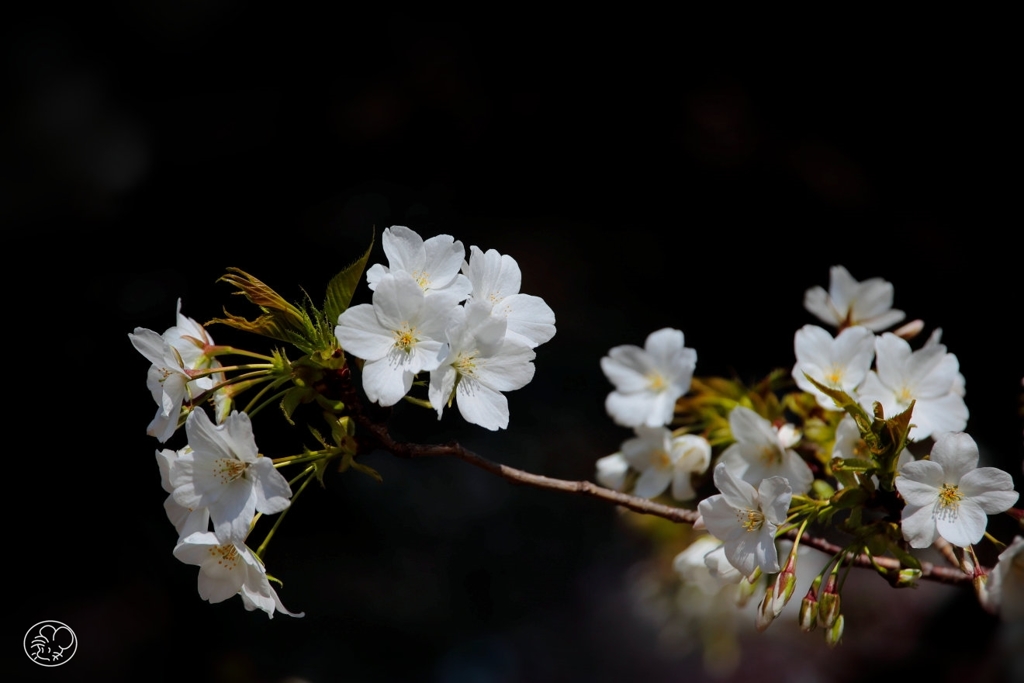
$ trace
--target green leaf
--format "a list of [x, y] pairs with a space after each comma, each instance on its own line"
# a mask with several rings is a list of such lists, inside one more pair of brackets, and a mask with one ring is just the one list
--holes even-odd
[[327, 287], [324, 308], [325, 316], [332, 326], [337, 324], [338, 317], [348, 308], [363, 274], [367, 262], [373, 247], [374, 241], [372, 233], [370, 244], [365, 253], [358, 259], [332, 278]]

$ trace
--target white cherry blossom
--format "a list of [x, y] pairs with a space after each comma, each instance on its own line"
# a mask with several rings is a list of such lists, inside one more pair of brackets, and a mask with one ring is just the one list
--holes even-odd
[[409, 273], [399, 270], [378, 280], [371, 304], [362, 304], [348, 308], [339, 317], [335, 332], [338, 341], [346, 351], [366, 361], [362, 370], [363, 387], [368, 399], [383, 406], [392, 406], [408, 393], [416, 373], [435, 370], [444, 358], [445, 332], [448, 322], [459, 308], [457, 295], [439, 291], [428, 297]]
[[641, 425], [635, 428], [636, 437], [628, 439], [622, 444], [621, 455], [630, 466], [641, 474], [635, 484], [633, 493], [638, 497], [653, 498], [661, 494], [671, 485], [671, 497], [681, 501], [692, 500], [696, 495], [691, 482], [691, 475], [703, 473], [710, 463], [711, 445], [702, 437], [688, 434], [673, 437], [672, 432], [664, 427], [649, 427]]
[[974, 439], [962, 431], [940, 435], [933, 448], [929, 459], [906, 463], [899, 470], [894, 482], [906, 505], [902, 514], [902, 533], [913, 548], [930, 547], [938, 535], [955, 546], [966, 547], [978, 542], [983, 538], [987, 524], [987, 515], [1005, 512], [1018, 500], [1018, 493], [1013, 490], [1013, 480], [1009, 473], [993, 467], [977, 468], [979, 452]]
[[286, 479], [274, 468], [271, 460], [259, 455], [247, 413], [233, 412], [222, 425], [214, 425], [204, 411], [196, 410], [189, 415], [185, 426], [192, 458], [178, 458], [170, 463], [169, 477], [175, 503], [189, 509], [207, 508], [218, 538], [225, 542], [245, 540], [256, 511], [266, 514], [279, 513], [289, 506], [292, 493]]
[[443, 292], [461, 301], [469, 295], [471, 288], [469, 280], [459, 272], [465, 257], [465, 249], [461, 241], [456, 241], [451, 235], [437, 235], [424, 241], [419, 234], [407, 227], [394, 225], [384, 230], [382, 237], [382, 244], [389, 263], [388, 267], [378, 264], [371, 266], [366, 273], [369, 288], [374, 291], [387, 274], [401, 272], [408, 273], [426, 294]]
[[684, 334], [679, 330], [665, 328], [649, 334], [643, 349], [634, 345], [615, 346], [601, 361], [601, 368], [615, 388], [606, 398], [606, 409], [617, 424], [629, 427], [647, 426], [656, 427], [668, 424], [672, 419], [676, 400], [689, 390], [696, 362], [696, 353], [693, 349], [684, 347]]
[[162, 486], [169, 494], [164, 503], [165, 512], [179, 534], [179, 539], [183, 539], [192, 533], [209, 531], [210, 512], [206, 507], [194, 508], [187, 508], [177, 503], [173, 497], [174, 488], [171, 483], [170, 474], [174, 463], [180, 460], [192, 460], [193, 454], [191, 447], [186, 446], [178, 451], [164, 449], [156, 452]]
[[[146, 430], [148, 434], [157, 438], [162, 443], [167, 441], [177, 428], [181, 410], [184, 400], [209, 389], [224, 379], [220, 373], [193, 379], [190, 371], [218, 368], [220, 363], [207, 354], [207, 347], [213, 346], [213, 340], [202, 325], [181, 313], [181, 299], [177, 300], [176, 324], [160, 335], [150, 329], [138, 327], [128, 336], [136, 349], [152, 363], [147, 375], [147, 385], [159, 407], [156, 415]], [[218, 419], [222, 419], [230, 410], [230, 398], [225, 394], [219, 393], [215, 395]]]
[[961, 431], [966, 425], [969, 413], [962, 395], [962, 377], [959, 373], [959, 363], [955, 355], [946, 352], [946, 347], [938, 343], [930, 343], [913, 352], [908, 342], [891, 333], [885, 333], [875, 339], [875, 370], [869, 372], [858, 391], [860, 403], [870, 414], [874, 401], [880, 403], [887, 418], [907, 410], [912, 401], [916, 401], [911, 418], [913, 426], [909, 438], [920, 440], [946, 432]]
[[551, 339], [555, 333], [555, 317], [551, 308], [539, 297], [520, 293], [521, 271], [516, 261], [510, 256], [501, 254], [493, 249], [484, 252], [476, 246], [471, 246], [471, 259], [463, 264], [463, 272], [472, 284], [472, 300], [488, 306], [492, 315], [504, 318], [507, 322], [507, 337], [518, 340], [533, 348]]
[[856, 281], [844, 267], [836, 265], [830, 269], [830, 283], [828, 293], [820, 285], [809, 289], [805, 292], [804, 305], [806, 309], [827, 324], [842, 328], [857, 325], [879, 332], [903, 320], [905, 316], [904, 312], [892, 308], [894, 290], [892, 284], [880, 278], [874, 278], [861, 282]]
[[293, 613], [287, 610], [271, 585], [261, 562], [243, 543], [237, 542], [222, 543], [213, 532], [195, 532], [179, 542], [172, 554], [185, 563], [199, 566], [198, 590], [201, 597], [212, 603], [219, 603], [237, 594], [241, 596], [247, 610], [259, 609], [265, 611], [271, 619], [277, 611], [294, 617], [303, 617], [304, 613]]
[[428, 397], [440, 420], [445, 406], [455, 401], [463, 418], [469, 422], [491, 430], [504, 429], [508, 426], [509, 413], [507, 400], [502, 392], [520, 389], [532, 380], [535, 370], [533, 363], [535, 352], [525, 343], [505, 336], [505, 319], [492, 317], [487, 306], [471, 301], [464, 307], [456, 307], [451, 316], [452, 321], [446, 333], [448, 344], [443, 352], [444, 358], [436, 369], [431, 370]]
[[783, 477], [774, 476], [763, 480], [756, 489], [748, 483], [733, 476], [725, 464], [719, 463], [714, 470], [714, 481], [721, 493], [707, 498], [698, 505], [700, 518], [694, 528], [705, 528], [713, 535], [723, 541], [724, 552], [728, 562], [745, 576], [750, 577], [758, 566], [765, 573], [776, 573], [780, 570], [774, 532], [785, 522], [793, 492], [789, 484]]
[[737, 406], [730, 412], [729, 423], [735, 442], [722, 453], [719, 462], [726, 465], [733, 474], [752, 485], [758, 485], [765, 477], [780, 476], [786, 478], [795, 493], [802, 494], [810, 490], [814, 476], [809, 466], [791, 447], [799, 441], [801, 435], [793, 426], [788, 424], [778, 428], [752, 410], [743, 406]]
[[983, 593], [983, 606], [991, 613], [998, 613], [1005, 622], [1013, 622], [1024, 619], [1024, 537], [1018, 535], [1014, 539], [999, 556], [996, 565], [988, 575], [986, 589]]
[[812, 325], [806, 325], [795, 334], [794, 347], [797, 361], [791, 374], [799, 388], [814, 395], [819, 405], [826, 410], [840, 411], [834, 400], [817, 389], [807, 378], [805, 374], [822, 384], [831, 388], [840, 390], [852, 396], [856, 395], [855, 390], [865, 379], [874, 357], [874, 334], [864, 326], [847, 327], [834, 338], [823, 328]]
[[724, 553], [724, 543], [710, 534], [703, 534], [697, 538], [685, 549], [676, 556], [673, 562], [673, 568], [687, 584], [695, 586], [708, 595], [715, 595], [726, 585], [738, 583], [742, 578], [742, 574], [727, 562]]
[[156, 415], [147, 427], [147, 434], [155, 437], [162, 443], [167, 441], [177, 429], [180, 412], [188, 391], [187, 386], [191, 378], [183, 366], [179, 354], [162, 336], [151, 330], [138, 327], [129, 336], [133, 345], [152, 364], [147, 374], [147, 386], [158, 406]]

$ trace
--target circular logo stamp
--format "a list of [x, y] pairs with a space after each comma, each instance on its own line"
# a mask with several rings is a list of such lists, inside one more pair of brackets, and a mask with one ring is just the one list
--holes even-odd
[[61, 665], [70, 660], [77, 650], [77, 637], [71, 628], [61, 622], [47, 619], [36, 624], [29, 629], [24, 638], [24, 648], [27, 656], [35, 663], [41, 666], [52, 667]]

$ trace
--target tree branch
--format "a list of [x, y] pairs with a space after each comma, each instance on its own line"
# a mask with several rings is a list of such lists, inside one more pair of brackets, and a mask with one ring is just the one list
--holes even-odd
[[[513, 483], [593, 497], [625, 508], [637, 513], [654, 515], [677, 523], [694, 524], [700, 515], [695, 511], [662, 504], [602, 487], [587, 481], [574, 481], [557, 479], [531, 473], [491, 461], [467, 449], [456, 442], [430, 445], [395, 441], [384, 424], [373, 421], [359, 413], [357, 419], [360, 425], [371, 434], [374, 442], [369, 450], [379, 448], [401, 458], [454, 457]], [[927, 562], [921, 562], [921, 578], [949, 584], [969, 583], [972, 578], [955, 568], [939, 567]], [[845, 562], [854, 566], [875, 569], [875, 565], [898, 572], [902, 568], [898, 559], [887, 557], [870, 557], [865, 554], [847, 554]], [[844, 548], [824, 539], [805, 534], [801, 538], [802, 544], [832, 555], [840, 553]], [[793, 530], [784, 536], [795, 540], [797, 532]]]

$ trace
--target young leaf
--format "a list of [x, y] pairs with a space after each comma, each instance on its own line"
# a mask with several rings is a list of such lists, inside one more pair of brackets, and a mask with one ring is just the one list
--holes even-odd
[[337, 324], [338, 318], [349, 306], [363, 273], [374, 244], [372, 233], [370, 244], [365, 253], [358, 259], [332, 278], [327, 287], [324, 308], [326, 318], [332, 325]]

